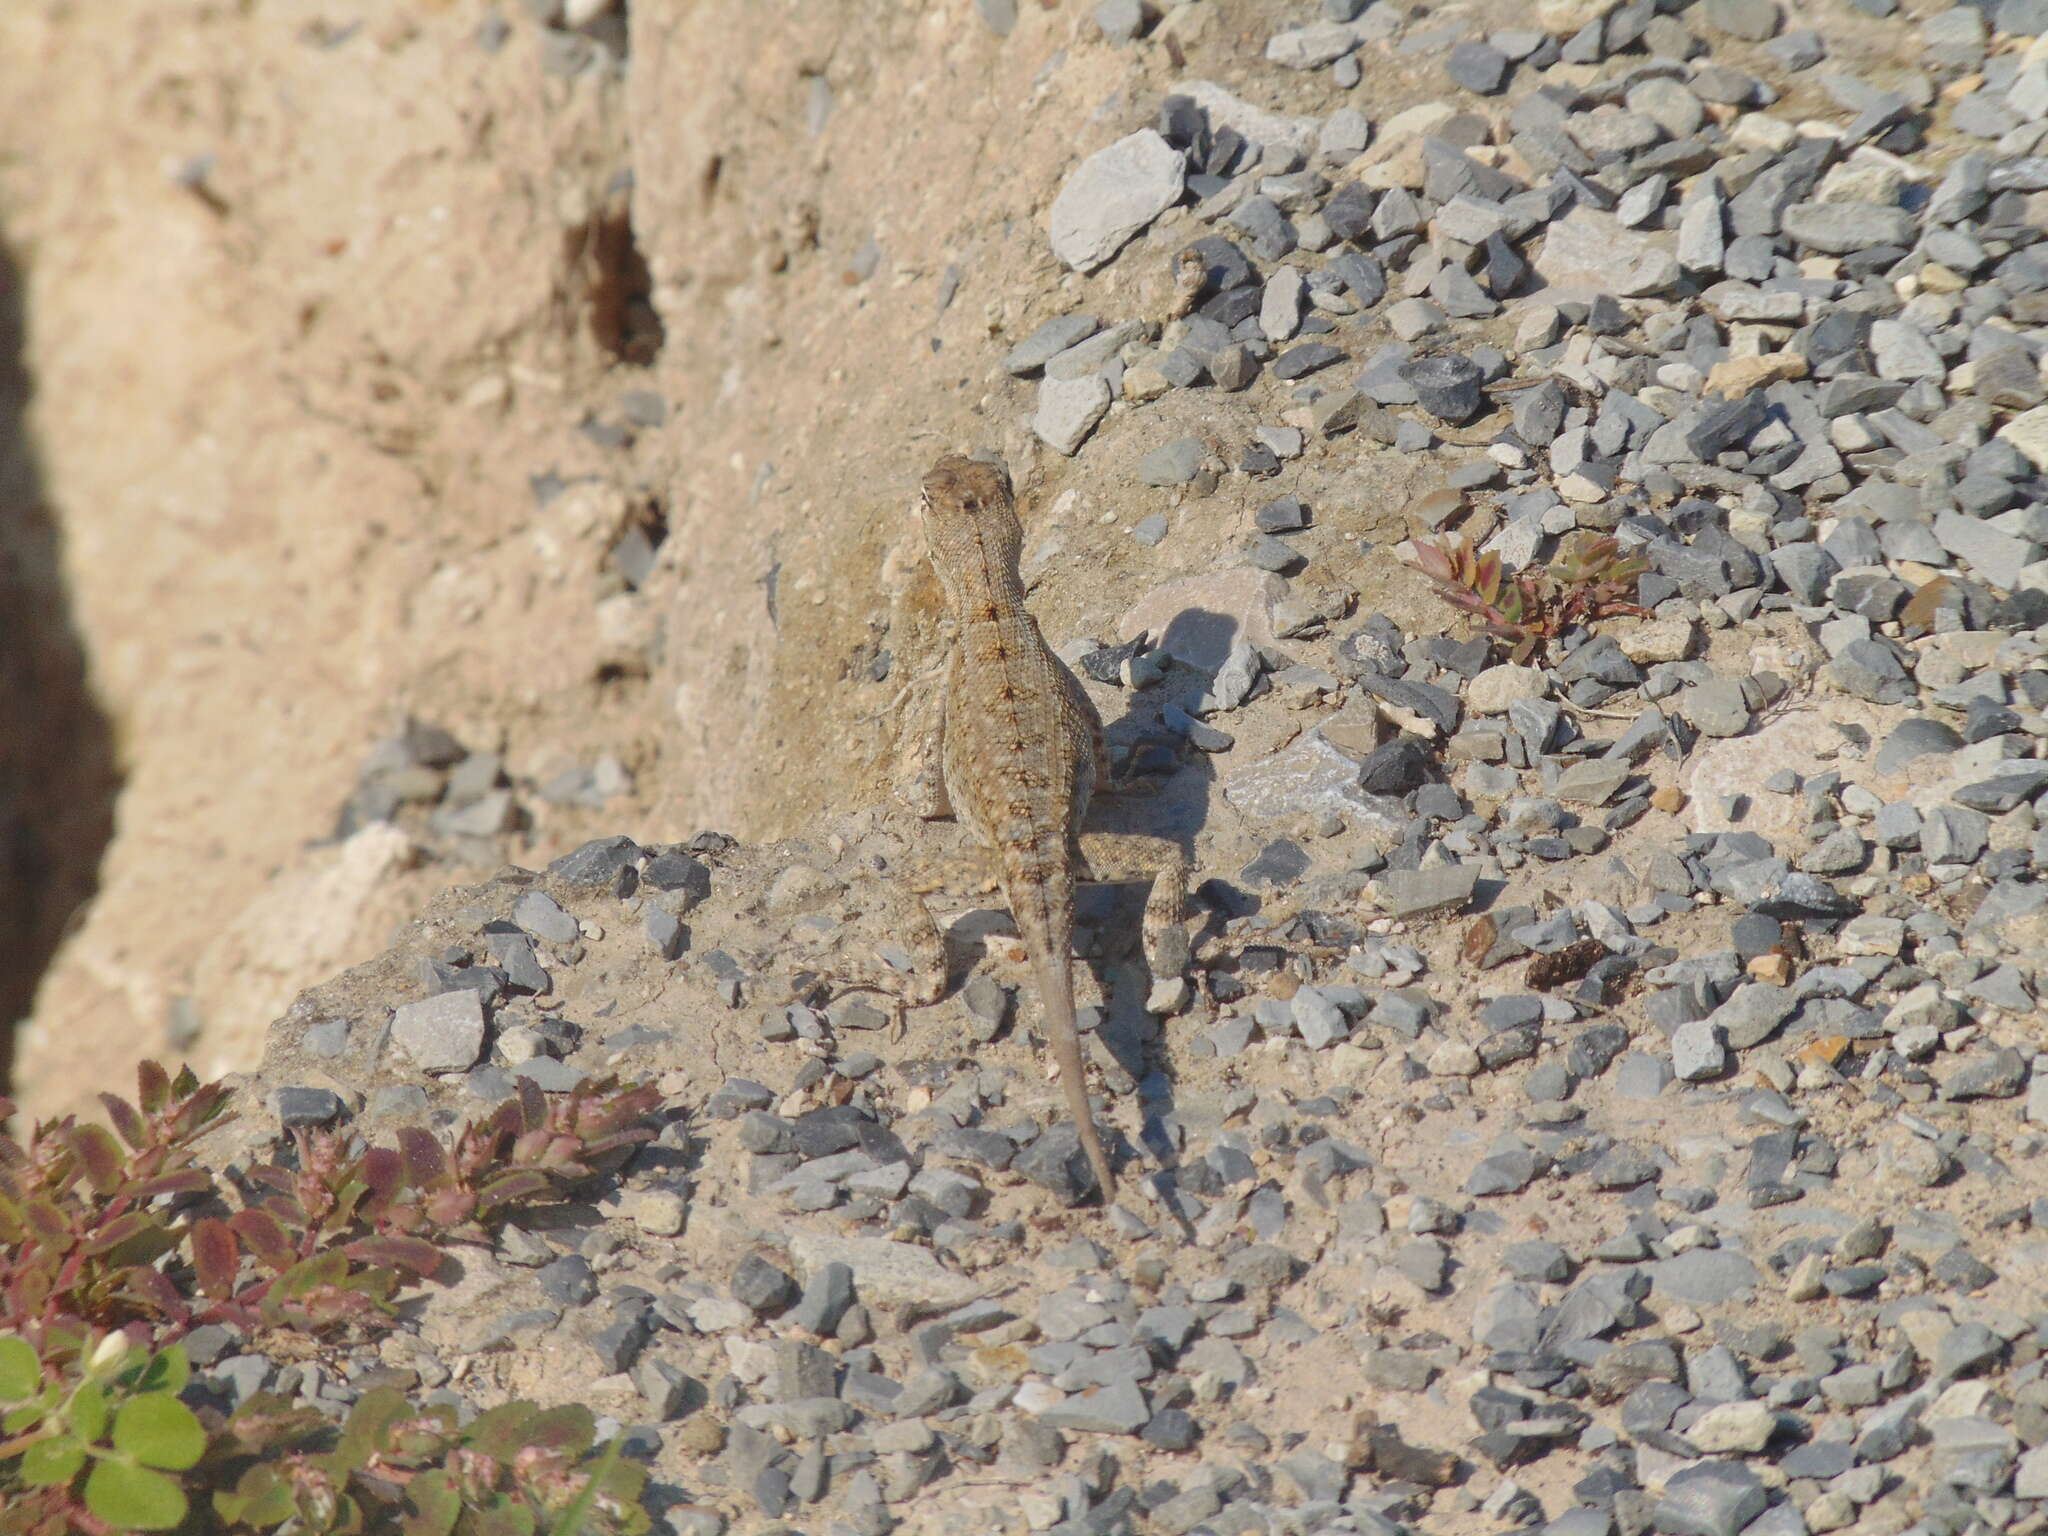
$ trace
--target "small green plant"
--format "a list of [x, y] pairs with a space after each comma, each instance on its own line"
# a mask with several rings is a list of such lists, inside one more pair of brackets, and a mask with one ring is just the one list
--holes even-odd
[[1505, 643], [1514, 662], [1525, 663], [1542, 646], [1572, 627], [1596, 619], [1624, 614], [1647, 617], [1650, 613], [1634, 601], [1636, 585], [1648, 562], [1642, 554], [1623, 555], [1617, 539], [1580, 530], [1567, 537], [1550, 565], [1507, 572], [1497, 552], [1479, 553], [1462, 537], [1414, 541], [1415, 563], [1445, 601], [1480, 618], [1488, 633]]
[[484, 1241], [507, 1208], [552, 1196], [622, 1159], [654, 1133], [644, 1123], [659, 1093], [609, 1079], [551, 1098], [529, 1083], [445, 1148], [426, 1130], [406, 1129], [392, 1148], [366, 1146], [349, 1132], [294, 1130], [292, 1164], [251, 1169], [249, 1198], [230, 1210], [193, 1144], [226, 1116], [226, 1088], [142, 1063], [136, 1104], [102, 1094], [115, 1134], [68, 1118], [37, 1127], [25, 1145], [0, 1132], [0, 1536], [163, 1530], [403, 1531], [406, 1536], [572, 1536], [644, 1530], [637, 1500], [644, 1473], [591, 1450], [595, 1430], [586, 1411], [510, 1403], [458, 1428], [452, 1409], [416, 1407], [396, 1392], [366, 1393], [339, 1431], [317, 1412], [258, 1395], [228, 1418], [182, 1401], [190, 1370], [178, 1339], [202, 1322], [327, 1340], [386, 1327], [399, 1287], [441, 1273], [449, 1241]]
[[[165, 1530], [178, 1525], [188, 1513], [188, 1499], [174, 1473], [194, 1466], [207, 1448], [207, 1435], [194, 1412], [178, 1396], [190, 1375], [184, 1352], [175, 1346], [153, 1355], [117, 1331], [100, 1338], [89, 1357], [49, 1372], [33, 1347], [17, 1335], [0, 1338], [0, 1463], [17, 1456], [25, 1505], [42, 1504], [50, 1518], [63, 1514], [82, 1475], [82, 1509], [104, 1530]], [[0, 1528], [14, 1529], [12, 1514], [0, 1516]]]

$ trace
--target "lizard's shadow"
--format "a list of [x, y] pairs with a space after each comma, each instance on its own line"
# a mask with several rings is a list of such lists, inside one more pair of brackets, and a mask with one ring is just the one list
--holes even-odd
[[[1237, 643], [1242, 625], [1233, 615], [1190, 606], [1171, 619], [1156, 650], [1172, 658], [1165, 676], [1146, 688], [1120, 690], [1126, 712], [1104, 726], [1115, 781], [1098, 789], [1085, 823], [1087, 831], [1160, 837], [1178, 846], [1190, 869], [1187, 929], [1196, 955], [1217, 936], [1226, 918], [1246, 912], [1246, 894], [1203, 874], [1195, 864], [1195, 838], [1209, 820], [1218, 778], [1212, 757], [1166, 719], [1174, 708], [1190, 716]], [[1085, 961], [1096, 977], [1106, 1003], [1095, 1031], [1097, 1043], [1136, 1085], [1141, 1114], [1140, 1138], [1167, 1194], [1179, 1181], [1177, 1137], [1172, 1133], [1178, 1061], [1193, 1035], [1175, 1026], [1200, 1015], [1200, 1006], [1161, 1020], [1144, 1009], [1152, 977], [1139, 941], [1145, 897], [1143, 882], [1090, 883], [1076, 892], [1076, 921], [1091, 933]], [[1189, 985], [1200, 987], [1201, 969], [1190, 966]]]

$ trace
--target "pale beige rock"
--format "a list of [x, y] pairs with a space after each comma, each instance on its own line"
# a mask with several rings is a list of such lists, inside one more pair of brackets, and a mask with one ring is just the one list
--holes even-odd
[[[1247, 101], [1215, 82], [1197, 79], [1180, 82], [1171, 87], [1171, 93], [1189, 96], [1204, 110], [1213, 128], [1232, 128], [1254, 143], [1289, 148], [1307, 157], [1313, 151], [1321, 124], [1319, 117], [1278, 113]], [[1203, 7], [1187, 7], [1191, 12]]]
[[1760, 1400], [1746, 1400], [1718, 1404], [1708, 1409], [1688, 1427], [1686, 1438], [1708, 1454], [1746, 1454], [1763, 1450], [1774, 1432], [1777, 1421], [1775, 1412]]
[[[1881, 740], [1889, 717], [1882, 710], [1858, 700], [1832, 697], [1817, 707], [1797, 709], [1761, 722], [1748, 736], [1702, 741], [1679, 781], [1690, 798], [1690, 818], [1694, 831], [1750, 830], [1772, 839], [1799, 838], [1808, 820], [1801, 795], [1765, 792], [1763, 783], [1782, 768], [1806, 779], [1837, 765], [1833, 758], [1819, 755], [1841, 740], [1830, 720], [1855, 721]], [[1739, 795], [1746, 803], [1740, 821], [1727, 818], [1725, 800]]]
[[1616, 623], [1611, 630], [1620, 649], [1633, 661], [1645, 665], [1686, 659], [1691, 655], [1697, 639], [1697, 626], [1685, 619], [1659, 619], [1628, 625]]
[[859, 1279], [861, 1302], [871, 1307], [898, 1307], [915, 1301], [940, 1308], [962, 1304], [976, 1295], [980, 1286], [975, 1276], [945, 1267], [930, 1249], [883, 1238], [830, 1233], [807, 1227], [798, 1229], [790, 1238], [789, 1252], [802, 1268], [804, 1279], [828, 1262], [843, 1262], [852, 1267]]
[[1657, 294], [1670, 287], [1679, 275], [1677, 260], [1665, 242], [1627, 229], [1611, 216], [1578, 205], [1567, 217], [1550, 225], [1534, 266], [1550, 287], [1542, 293], [1544, 303], [1555, 304], [1569, 299], [1607, 294], [1627, 297]]
[[1555, 35], [1572, 35], [1613, 9], [1617, 0], [1540, 0], [1535, 9], [1535, 18], [1538, 26]]
[[1505, 663], [1484, 669], [1467, 684], [1465, 695], [1466, 706], [1473, 714], [1492, 715], [1505, 713], [1512, 704], [1522, 699], [1543, 697], [1548, 692], [1548, 674], [1541, 668]]
[[1730, 399], [1739, 398], [1752, 390], [1780, 380], [1803, 378], [1808, 370], [1806, 359], [1795, 352], [1769, 352], [1747, 357], [1732, 357], [1714, 365], [1706, 379], [1704, 392]]
[[1997, 435], [2007, 440], [2039, 469], [2048, 470], [2048, 405], [2042, 405], [2017, 415], [2000, 428]]

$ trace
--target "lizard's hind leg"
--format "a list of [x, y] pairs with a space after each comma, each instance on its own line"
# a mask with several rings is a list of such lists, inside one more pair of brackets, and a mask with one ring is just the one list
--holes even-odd
[[1082, 867], [1077, 870], [1077, 878], [1090, 883], [1150, 883], [1143, 924], [1143, 944], [1156, 992], [1184, 978], [1193, 957], [1187, 926], [1187, 863], [1179, 847], [1169, 839], [1139, 834], [1083, 832], [1078, 839]]

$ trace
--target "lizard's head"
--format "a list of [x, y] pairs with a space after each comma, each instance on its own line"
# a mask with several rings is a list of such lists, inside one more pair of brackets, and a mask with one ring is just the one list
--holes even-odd
[[928, 539], [936, 552], [969, 540], [992, 553], [1006, 550], [1013, 561], [1023, 541], [1007, 472], [1002, 465], [951, 454], [940, 459], [924, 477], [919, 511]]

